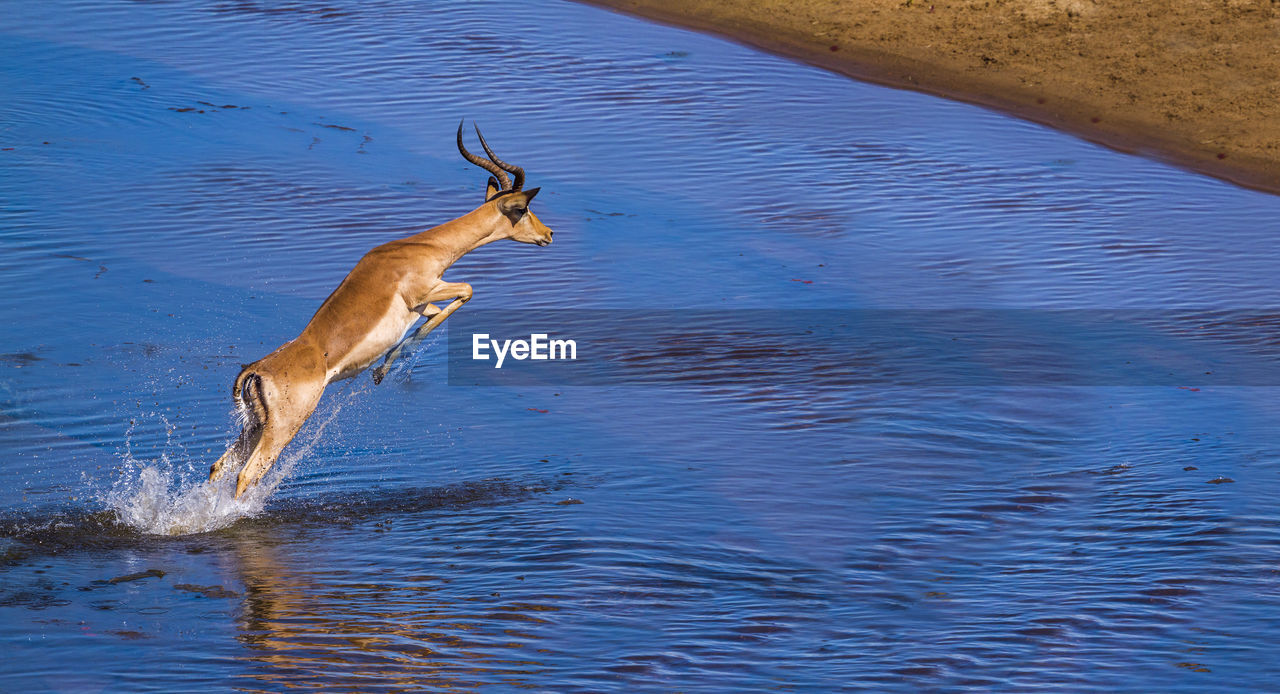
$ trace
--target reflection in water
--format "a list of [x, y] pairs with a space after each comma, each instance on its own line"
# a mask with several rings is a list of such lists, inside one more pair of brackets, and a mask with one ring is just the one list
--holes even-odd
[[532, 685], [543, 666], [536, 658], [537, 638], [531, 628], [547, 621], [542, 615], [557, 608], [543, 603], [498, 603], [487, 595], [460, 602], [441, 598], [440, 589], [448, 580], [449, 568], [423, 563], [443, 574], [405, 574], [403, 566], [378, 569], [366, 559], [347, 569], [308, 570], [304, 565], [316, 559], [292, 554], [289, 547], [291, 530], [275, 528], [238, 533], [231, 543], [235, 569], [245, 588], [238, 638], [250, 651], [251, 658], [261, 665], [243, 676], [261, 681], [264, 687], [319, 685], [355, 689], [366, 687], [474, 686], [484, 681]]
[[[483, 562], [458, 560], [470, 550], [484, 554], [482, 535], [492, 536], [500, 528], [482, 521], [459, 530], [437, 516], [474, 513], [486, 508], [499, 514], [510, 505], [558, 491], [565, 483], [559, 480], [518, 482], [499, 480], [444, 489], [405, 491], [299, 502], [266, 523], [253, 522], [228, 534], [226, 555], [234, 576], [245, 587], [236, 636], [259, 665], [244, 674], [271, 691], [280, 686], [311, 685], [359, 689], [370, 687], [473, 686], [480, 683], [534, 684], [543, 667], [536, 630], [556, 609], [550, 596], [503, 598], [501, 590], [461, 595], [449, 587], [457, 574], [479, 570]], [[317, 545], [308, 536], [317, 533], [330, 535], [336, 527], [355, 541]], [[377, 537], [377, 549], [369, 548], [359, 537]]]
[[[167, 596], [157, 613], [196, 611], [234, 616], [237, 637], [255, 666], [243, 672], [239, 688], [271, 690], [301, 684], [341, 688], [447, 686], [473, 686], [481, 682], [528, 683], [544, 668], [536, 631], [556, 609], [551, 594], [504, 598], [498, 590], [460, 596], [450, 586], [457, 574], [474, 570], [477, 561], [460, 562], [459, 545], [450, 549], [444, 537], [429, 534], [449, 532], [455, 542], [478, 543], [481, 528], [450, 528], [452, 515], [497, 512], [564, 488], [562, 480], [496, 481], [454, 487], [329, 496], [270, 506], [264, 514], [215, 533], [168, 538], [142, 535], [120, 523], [113, 513], [23, 515], [0, 519], [0, 539], [5, 549], [0, 566], [20, 570], [60, 556], [106, 557], [133, 554], [150, 557], [147, 565], [167, 566], [97, 579], [77, 589], [60, 589], [36, 576], [24, 587], [0, 581], [0, 609], [115, 610], [122, 590]], [[174, 553], [198, 556], [220, 568], [195, 580], [172, 567]], [[155, 638], [146, 631], [113, 629], [105, 633], [133, 640]], [[317, 550], [313, 535], [353, 538]], [[365, 554], [361, 538], [377, 537], [381, 549]], [[208, 604], [232, 606], [237, 608], [208, 611]]]

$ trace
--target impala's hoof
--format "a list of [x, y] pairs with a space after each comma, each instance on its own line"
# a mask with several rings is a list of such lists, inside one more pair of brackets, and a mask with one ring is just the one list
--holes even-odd
[[386, 371], [381, 368], [377, 368], [371, 372], [372, 378], [376, 386], [381, 383]]

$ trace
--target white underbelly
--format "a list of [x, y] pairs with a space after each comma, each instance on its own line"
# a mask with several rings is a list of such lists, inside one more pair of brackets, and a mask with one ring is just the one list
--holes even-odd
[[330, 381], [352, 376], [370, 366], [401, 341], [420, 316], [414, 312], [393, 308], [377, 321], [364, 337], [358, 340], [352, 347], [347, 358], [334, 365], [330, 372]]

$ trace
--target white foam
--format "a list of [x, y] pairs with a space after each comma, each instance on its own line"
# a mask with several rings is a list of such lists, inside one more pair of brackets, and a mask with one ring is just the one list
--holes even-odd
[[[157, 460], [139, 460], [132, 451], [132, 439], [137, 420], [127, 430], [121, 473], [111, 488], [101, 495], [101, 501], [116, 514], [120, 522], [140, 532], [159, 535], [180, 535], [215, 531], [230, 526], [238, 520], [261, 514], [269, 497], [318, 443], [327, 427], [344, 407], [369, 389], [372, 380], [358, 377], [325, 405], [326, 411], [313, 418], [265, 476], [238, 500], [234, 498], [237, 469], [216, 482], [207, 481], [208, 461], [192, 461], [183, 448], [174, 445], [172, 438], [174, 428], [162, 414], [152, 416], [163, 422], [167, 433], [165, 448]], [[351, 387], [357, 380], [361, 387]]]
[[139, 459], [131, 448], [136, 421], [127, 429], [121, 472], [112, 487], [102, 495], [102, 501], [115, 512], [119, 522], [141, 532], [162, 535], [178, 535], [212, 531], [227, 527], [239, 519], [256, 515], [262, 511], [266, 500], [283, 479], [297, 456], [282, 457], [270, 474], [238, 500], [234, 498], [235, 474], [228, 475], [214, 484], [204, 479], [207, 472], [197, 469], [197, 463], [189, 459], [184, 450], [175, 447], [172, 438], [173, 428], [163, 415], [156, 415], [164, 424], [168, 435], [164, 449], [159, 458], [151, 460]]
[[240, 519], [259, 514], [275, 485], [260, 484], [251, 489], [239, 500], [234, 499], [234, 476], [228, 476], [217, 483], [204, 481], [183, 489], [182, 476], [169, 467], [161, 465], [142, 465], [136, 469], [136, 475], [126, 474], [107, 495], [105, 500], [116, 513], [120, 522], [142, 532], [163, 535], [178, 535], [213, 531], [226, 527]]

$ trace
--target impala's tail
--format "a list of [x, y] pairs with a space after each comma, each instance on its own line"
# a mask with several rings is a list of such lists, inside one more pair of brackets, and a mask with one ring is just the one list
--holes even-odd
[[211, 466], [209, 480], [214, 481], [223, 475], [228, 465], [242, 465], [259, 443], [268, 415], [268, 409], [264, 395], [261, 376], [252, 370], [250, 365], [241, 371], [233, 386], [233, 397], [236, 401], [243, 426], [242, 430], [236, 440], [220, 458]]
[[246, 427], [259, 428], [267, 421], [268, 411], [266, 402], [263, 392], [262, 378], [258, 373], [246, 367], [237, 378], [233, 388], [233, 398], [237, 399], [242, 416], [247, 418]]

